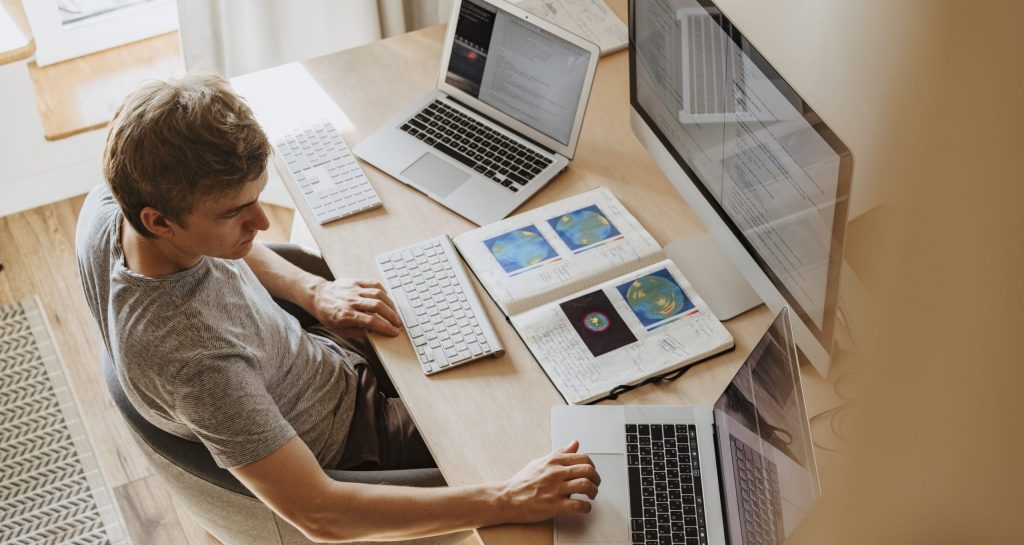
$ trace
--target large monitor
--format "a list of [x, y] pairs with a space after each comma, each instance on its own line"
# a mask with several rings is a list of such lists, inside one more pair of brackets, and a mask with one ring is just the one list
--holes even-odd
[[[795, 312], [794, 333], [800, 353], [826, 375], [831, 352], [840, 267], [852, 170], [851, 152], [718, 7], [708, 0], [631, 0], [629, 6], [630, 93], [632, 130], [705, 225], [718, 246], [761, 300], [775, 312], [788, 305]], [[698, 254], [682, 257], [683, 272], [716, 260]], [[712, 288], [690, 278], [700, 292], [723, 293]], [[729, 274], [702, 275], [720, 280]], [[714, 311], [714, 297], [707, 297]]]

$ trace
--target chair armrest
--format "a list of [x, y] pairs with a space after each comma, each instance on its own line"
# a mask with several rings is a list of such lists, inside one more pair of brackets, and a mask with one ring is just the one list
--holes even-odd
[[[334, 280], [334, 276], [324, 260], [320, 256], [311, 253], [299, 245], [284, 243], [263, 243], [266, 247], [304, 271], [324, 278], [328, 280]], [[296, 318], [304, 329], [318, 323], [316, 319], [303, 309], [291, 302], [275, 298], [275, 302], [287, 312]]]

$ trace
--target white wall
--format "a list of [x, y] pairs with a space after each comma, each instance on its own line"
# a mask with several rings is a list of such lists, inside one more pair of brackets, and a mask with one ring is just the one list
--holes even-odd
[[96, 130], [52, 142], [45, 140], [32, 83], [26, 66], [28, 61], [21, 61], [0, 66], [0, 217], [84, 193], [92, 186], [102, 181], [101, 156], [104, 144], [105, 130]]
[[204, 68], [231, 77], [294, 61], [318, 56], [381, 39], [381, 26], [377, 0], [304, 0], [300, 2], [281, 0], [177, 0], [184, 58], [189, 69]]

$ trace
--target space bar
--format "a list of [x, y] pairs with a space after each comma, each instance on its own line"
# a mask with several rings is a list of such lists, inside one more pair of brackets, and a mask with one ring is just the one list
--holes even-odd
[[476, 162], [454, 149], [440, 142], [438, 142], [433, 145], [437, 149], [471, 168], [476, 166]]

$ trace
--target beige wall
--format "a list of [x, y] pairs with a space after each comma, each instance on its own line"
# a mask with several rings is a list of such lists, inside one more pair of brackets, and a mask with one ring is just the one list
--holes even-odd
[[1024, 419], [1024, 211], [1024, 28], [1024, 6], [1014, 1], [862, 0], [719, 0], [723, 8], [850, 146], [855, 156], [854, 212], [881, 205], [882, 213], [867, 214], [872, 228], [862, 229], [849, 258], [867, 281], [872, 294], [870, 380], [861, 398], [860, 431], [848, 444], [850, 468], [827, 492], [821, 507], [793, 538], [795, 543], [1019, 543], [1024, 503], [1024, 452], [1020, 424]]

